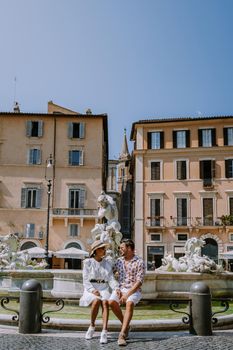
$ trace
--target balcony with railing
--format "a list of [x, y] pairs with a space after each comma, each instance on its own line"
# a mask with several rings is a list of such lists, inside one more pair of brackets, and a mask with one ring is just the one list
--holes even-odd
[[147, 219], [145, 223], [147, 227], [154, 227], [152, 228], [159, 227], [164, 227], [165, 225], [165, 220], [163, 216], [154, 216], [150, 217], [147, 217]]
[[172, 217], [172, 226], [177, 226], [190, 227], [192, 223], [192, 218], [190, 217]]
[[174, 217], [170, 216], [169, 218], [165, 218], [164, 216], [155, 216], [153, 217], [149, 217], [145, 220], [145, 224], [147, 228], [159, 228], [164, 227], [162, 228], [169, 227], [173, 228], [178, 227], [184, 227], [191, 228], [198, 227], [215, 227], [217, 226], [222, 227], [223, 225], [222, 220], [221, 222], [220, 218], [215, 219], [211, 216], [201, 217]]
[[204, 178], [203, 181], [203, 188], [207, 190], [210, 190], [214, 188], [213, 178]]
[[213, 216], [209, 216], [209, 215], [207, 216], [202, 218], [200, 217], [196, 217], [193, 222], [193, 225], [196, 226], [222, 226], [222, 224], [221, 220], [217, 219], [214, 219]]
[[98, 213], [97, 209], [93, 209], [77, 208], [53, 208], [52, 211], [52, 216], [55, 217], [55, 216], [60, 217], [78, 216], [81, 217], [96, 217]]

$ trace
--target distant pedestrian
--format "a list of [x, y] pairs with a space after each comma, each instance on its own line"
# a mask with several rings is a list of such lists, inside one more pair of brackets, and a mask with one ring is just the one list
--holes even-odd
[[[144, 263], [142, 259], [135, 255], [135, 246], [134, 242], [130, 239], [122, 239], [119, 250], [121, 257], [117, 259], [115, 265], [115, 269], [118, 275], [119, 288], [113, 291], [109, 301], [109, 304], [112, 310], [121, 322], [122, 324], [121, 330], [118, 339], [118, 346], [124, 346], [127, 344], [126, 341], [128, 334], [131, 320], [133, 315], [134, 307], [141, 299], [141, 287], [144, 279], [145, 271], [145, 267]], [[123, 314], [120, 305], [126, 304], [126, 309], [124, 315]]]
[[111, 294], [109, 287], [113, 290], [119, 287], [118, 283], [114, 277], [111, 263], [105, 258], [107, 243], [97, 240], [92, 244], [91, 249], [90, 258], [84, 260], [83, 272], [83, 276], [84, 292], [80, 300], [79, 306], [87, 306], [91, 305], [91, 322], [85, 336], [86, 339], [92, 339], [95, 331], [95, 323], [98, 313], [100, 305], [102, 307], [103, 327], [100, 338], [100, 344], [107, 344], [107, 326], [109, 314], [109, 309], [108, 300]]

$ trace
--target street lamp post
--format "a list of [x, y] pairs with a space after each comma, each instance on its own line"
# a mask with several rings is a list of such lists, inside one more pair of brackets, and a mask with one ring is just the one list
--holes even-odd
[[53, 175], [51, 171], [49, 173], [49, 169], [51, 169], [52, 171], [53, 165], [53, 159], [51, 153], [49, 157], [46, 161], [45, 176], [45, 178], [47, 182], [47, 200], [48, 198], [47, 205], [47, 214], [46, 231], [45, 250], [45, 259], [47, 264], [47, 268], [49, 268], [49, 231], [50, 211], [50, 205], [51, 191]]

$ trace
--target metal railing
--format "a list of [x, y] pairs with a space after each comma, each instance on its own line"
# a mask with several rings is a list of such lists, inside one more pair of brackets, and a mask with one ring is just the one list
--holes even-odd
[[172, 222], [173, 226], [189, 226], [187, 227], [191, 226], [192, 220], [192, 218], [190, 217], [172, 217]]
[[145, 225], [148, 227], [154, 228], [159, 227], [186, 227], [217, 226], [224, 226], [219, 218], [215, 218], [211, 216], [203, 217], [174, 217], [170, 216], [169, 218], [166, 218], [162, 216], [156, 216], [152, 217], [148, 217], [145, 221]]
[[163, 227], [165, 225], [165, 221], [163, 216], [150, 216], [152, 217], [147, 217], [146, 224], [146, 226], [153, 227]]
[[97, 216], [97, 210], [95, 209], [90, 209], [78, 208], [80, 209], [74, 208], [53, 208], [52, 211], [52, 215], [56, 216]]

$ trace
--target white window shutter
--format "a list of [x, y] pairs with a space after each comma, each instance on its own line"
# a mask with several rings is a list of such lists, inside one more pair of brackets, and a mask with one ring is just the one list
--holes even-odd
[[36, 163], [39, 164], [41, 164], [41, 150], [39, 149], [37, 149], [37, 159]]
[[84, 151], [79, 151], [79, 157], [80, 155], [79, 161], [79, 165], [84, 165]]
[[26, 121], [26, 136], [29, 137], [31, 136], [32, 126], [32, 122], [30, 121]]
[[21, 191], [21, 208], [26, 208], [26, 204], [27, 190], [26, 188], [22, 188]]
[[85, 123], [81, 122], [80, 125], [80, 131], [79, 129], [80, 133], [80, 138], [85, 138]]
[[74, 123], [70, 122], [68, 124], [68, 138], [73, 138], [73, 124]]
[[86, 192], [85, 189], [80, 189], [79, 192], [79, 196], [80, 194], [79, 199], [79, 206], [80, 208], [84, 208], [85, 206], [85, 196]]
[[43, 135], [43, 121], [38, 121], [38, 137], [42, 137]]
[[36, 208], [41, 208], [41, 203], [42, 193], [42, 189], [37, 189], [36, 194]]

